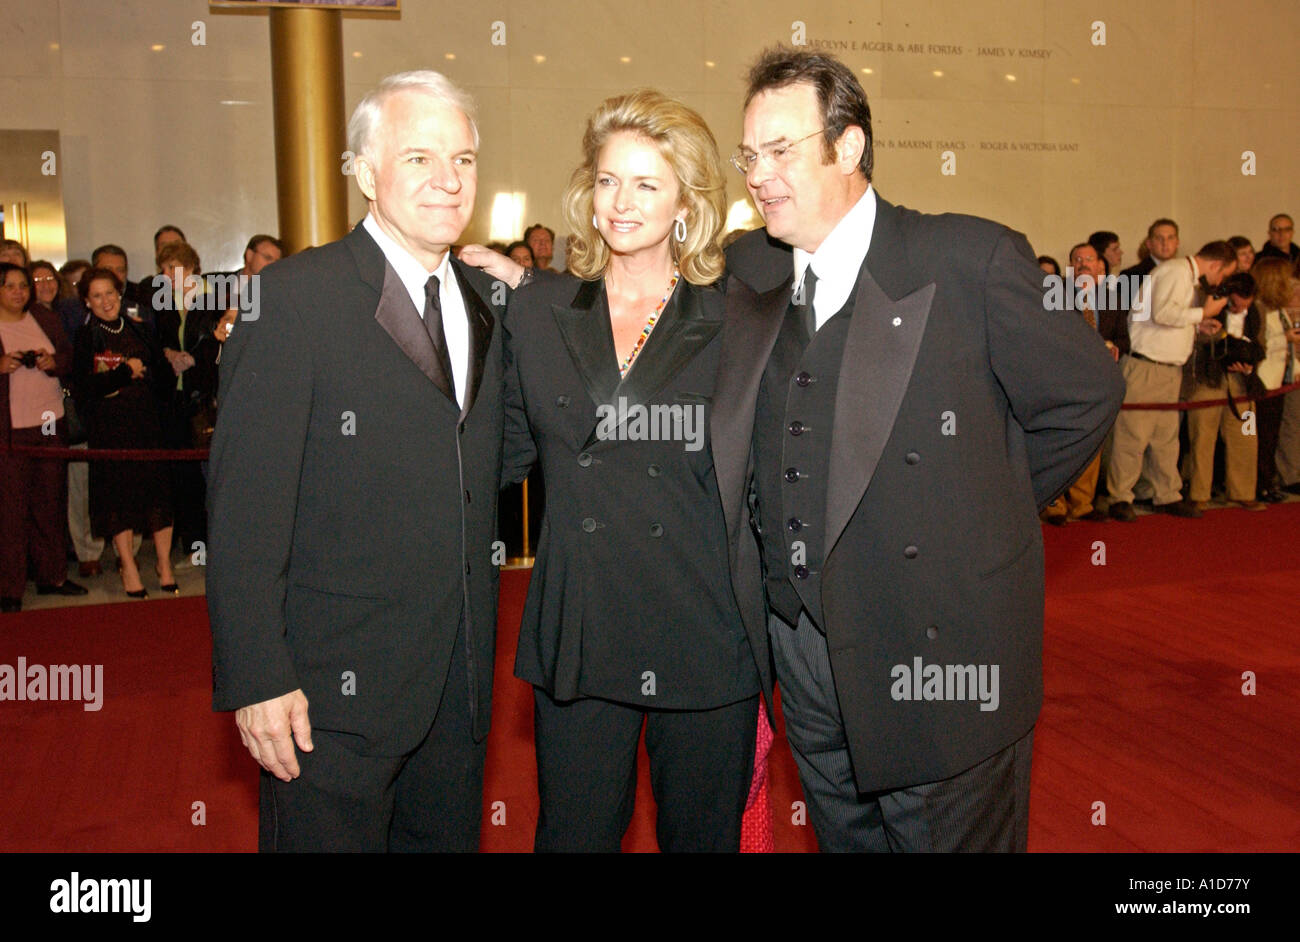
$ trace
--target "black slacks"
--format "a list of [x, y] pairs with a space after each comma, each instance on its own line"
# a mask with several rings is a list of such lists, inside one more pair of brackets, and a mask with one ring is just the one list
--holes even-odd
[[885, 792], [862, 794], [857, 791], [824, 637], [801, 611], [797, 628], [772, 615], [769, 626], [788, 739], [798, 768], [809, 818], [823, 852], [944, 852], [961, 851], [1024, 852], [1027, 848], [1029, 787], [1033, 731], [973, 767], [950, 778]]
[[[0, 452], [0, 597], [22, 599], [30, 569], [39, 584], [62, 584], [67, 574], [66, 541], [66, 464], [60, 459], [36, 458]], [[10, 440], [12, 445], [45, 447], [62, 445], [61, 438], [41, 435], [40, 427], [12, 429]]]
[[262, 771], [258, 842], [260, 852], [476, 852], [479, 847], [486, 742], [473, 741], [469, 709], [464, 627], [462, 623], [436, 717], [425, 739], [412, 752], [399, 756], [361, 756], [350, 747], [351, 736], [313, 728], [313, 752], [298, 752], [301, 776], [288, 784]]
[[560, 703], [535, 687], [535, 731], [540, 807], [535, 843], [536, 852], [618, 852], [633, 813], [637, 776], [637, 749], [643, 722], [653, 791], [658, 808], [656, 831], [661, 852], [738, 852], [742, 818], [752, 776], [755, 748], [758, 696], [713, 709], [694, 711], [647, 709], [591, 698]]

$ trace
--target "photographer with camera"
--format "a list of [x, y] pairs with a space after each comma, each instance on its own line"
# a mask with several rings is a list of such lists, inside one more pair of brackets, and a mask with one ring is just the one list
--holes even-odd
[[36, 572], [38, 594], [82, 595], [88, 590], [66, 579], [64, 468], [62, 460], [37, 458], [10, 453], [9, 446], [61, 445], [63, 395], [59, 377], [70, 369], [72, 350], [57, 316], [46, 308], [32, 306], [33, 284], [27, 268], [0, 262], [0, 432], [4, 440], [0, 444], [0, 594], [0, 612], [20, 612], [29, 566]]
[[1201, 511], [1210, 499], [1216, 439], [1222, 438], [1224, 447], [1225, 487], [1228, 499], [1251, 511], [1266, 510], [1266, 505], [1256, 499], [1257, 436], [1255, 402], [1237, 404], [1230, 399], [1246, 395], [1257, 397], [1265, 392], [1254, 369], [1264, 358], [1263, 319], [1254, 302], [1257, 286], [1250, 274], [1239, 271], [1208, 292], [1211, 298], [1228, 298], [1228, 304], [1220, 319], [1223, 326], [1213, 334], [1202, 333], [1197, 336], [1192, 356], [1193, 389], [1189, 402], [1230, 398], [1227, 404], [1188, 410], [1188, 429], [1190, 444], [1184, 460], [1184, 470], [1189, 482], [1188, 499]]
[[[1119, 360], [1126, 383], [1125, 403], [1178, 403], [1185, 364], [1191, 354], [1197, 333], [1216, 335], [1223, 325], [1216, 319], [1227, 305], [1227, 298], [1207, 298], [1200, 304], [1196, 289], [1199, 281], [1205, 290], [1215, 287], [1236, 269], [1236, 253], [1223, 240], [1205, 244], [1192, 258], [1171, 258], [1156, 265], [1129, 313], [1130, 352]], [[1144, 469], [1144, 456], [1149, 450], [1146, 471], [1155, 489], [1154, 510], [1184, 517], [1202, 516], [1193, 503], [1181, 497], [1182, 480], [1178, 468], [1179, 413], [1172, 410], [1122, 410], [1115, 423], [1113, 447], [1107, 479], [1111, 502], [1108, 512], [1112, 519], [1134, 522], [1133, 488]]]

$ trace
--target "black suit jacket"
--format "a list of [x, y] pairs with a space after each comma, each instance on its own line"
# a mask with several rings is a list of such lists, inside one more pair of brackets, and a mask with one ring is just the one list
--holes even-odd
[[231, 710], [303, 688], [313, 726], [352, 735], [360, 754], [397, 755], [415, 748], [433, 723], [460, 625], [469, 667], [470, 703], [444, 705], [470, 711], [476, 737], [486, 737], [489, 720], [499, 572], [492, 562], [501, 461], [501, 334], [489, 276], [452, 260], [470, 321], [470, 365], [465, 407], [458, 406], [410, 296], [370, 235], [359, 225], [344, 239], [285, 259], [262, 273], [256, 320], [242, 312], [222, 355], [220, 416], [210, 455], [208, 597], [213, 637], [214, 708]]
[[[959, 215], [926, 216], [880, 200], [842, 358], [832, 430], [825, 528], [827, 553], [822, 576], [824, 625], [857, 786], [862, 792], [889, 790], [957, 775], [1024, 735], [1035, 722], [1042, 696], [1043, 552], [1037, 511], [1059, 495], [1095, 456], [1124, 396], [1122, 377], [1098, 337], [1074, 311], [1044, 311], [1042, 274], [1025, 237], [990, 221]], [[791, 250], [758, 231], [737, 241], [727, 252], [732, 283], [727, 306], [745, 324], [725, 350], [716, 398], [713, 445], [738, 579], [751, 583], [747, 476], [756, 392], [793, 291]], [[898, 667], [911, 670], [932, 665], [998, 665], [998, 707], [983, 711], [975, 700], [926, 700], [900, 698]]]
[[[771, 688], [766, 629], [743, 622], [728, 573], [725, 530], [708, 431], [723, 324], [723, 292], [680, 281], [632, 368], [620, 381], [603, 280], [586, 282], [558, 273], [516, 292], [506, 322], [507, 398], [506, 453], [518, 460], [506, 477], [521, 480], [537, 453], [546, 487], [546, 509], [520, 634], [515, 674], [559, 700], [594, 697], [645, 707], [701, 710], [734, 702]], [[635, 424], [642, 406], [652, 423], [641, 429]]]

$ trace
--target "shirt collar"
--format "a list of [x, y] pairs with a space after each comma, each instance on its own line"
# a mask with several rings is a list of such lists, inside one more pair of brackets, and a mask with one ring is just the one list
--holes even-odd
[[814, 309], [819, 326], [843, 306], [852, 290], [870, 246], [877, 209], [874, 189], [869, 182], [867, 189], [857, 202], [839, 221], [813, 254], [796, 247], [793, 251], [795, 285], [802, 283], [807, 267], [811, 264], [818, 278], [814, 301]]
[[440, 288], [445, 288], [450, 267], [451, 250], [445, 252], [438, 267], [430, 272], [409, 252], [383, 231], [372, 214], [368, 213], [361, 224], [375, 241], [411, 296], [418, 312], [424, 312], [425, 286], [430, 275], [438, 275]]

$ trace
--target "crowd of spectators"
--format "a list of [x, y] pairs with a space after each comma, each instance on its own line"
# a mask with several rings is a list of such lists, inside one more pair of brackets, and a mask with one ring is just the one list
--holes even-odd
[[[155, 271], [139, 281], [130, 280], [127, 252], [115, 243], [98, 246], [88, 259], [72, 259], [59, 268], [45, 260], [30, 260], [23, 244], [9, 238], [0, 243], [0, 428], [5, 440], [0, 457], [0, 610], [20, 611], [28, 577], [35, 581], [37, 594], [84, 595], [87, 588], [67, 577], [69, 550], [76, 556], [80, 578], [100, 575], [105, 542], [112, 542], [123, 592], [134, 599], [148, 596], [135, 559], [140, 536], [152, 536], [158, 591], [179, 594], [171, 553], [175, 544], [186, 553], [206, 539], [204, 464], [197, 453], [170, 460], [166, 452], [206, 448], [215, 423], [220, 352], [239, 305], [240, 276], [253, 276], [285, 254], [276, 237], [260, 233], [249, 240], [240, 271], [204, 274], [199, 256], [178, 227], [167, 224], [155, 233]], [[63, 447], [118, 450], [131, 460], [104, 459], [82, 462], [42, 453], [40, 449]]]
[[[1136, 264], [1122, 270], [1123, 249], [1115, 232], [1099, 231], [1071, 249], [1066, 271], [1048, 255], [1037, 259], [1045, 275], [1045, 302], [1066, 292], [1051, 292], [1053, 283], [1066, 285], [1073, 307], [1099, 334], [1121, 367], [1127, 387], [1125, 405], [1100, 452], [1066, 494], [1043, 512], [1044, 522], [1059, 525], [1078, 519], [1135, 522], [1142, 504], [1159, 513], [1198, 519], [1214, 497], [1253, 512], [1300, 493], [1300, 390], [1285, 391], [1300, 375], [1300, 251], [1292, 240], [1295, 225], [1289, 215], [1279, 213], [1268, 222], [1268, 240], [1257, 250], [1245, 235], [1209, 242], [1192, 254], [1180, 256], [1179, 228], [1173, 220], [1161, 217], [1150, 225]], [[1104, 493], [1105, 510], [1096, 506]]]
[[[123, 591], [135, 599], [148, 595], [134, 557], [143, 534], [153, 537], [157, 586], [164, 593], [180, 592], [171, 560], [174, 546], [185, 552], [206, 540], [205, 465], [200, 459], [158, 460], [165, 452], [207, 448], [216, 423], [220, 353], [237, 315], [239, 286], [285, 254], [279, 239], [262, 233], [249, 239], [240, 270], [204, 274], [198, 254], [178, 227], [165, 224], [154, 235], [154, 272], [133, 283], [126, 251], [111, 242], [61, 266], [30, 258], [21, 242], [0, 240], [0, 430], [10, 448], [0, 454], [0, 609], [18, 612], [29, 577], [40, 594], [84, 595], [86, 588], [66, 577], [69, 550], [75, 555], [81, 578], [101, 575], [105, 542], [112, 542]], [[1128, 269], [1118, 234], [1100, 230], [1070, 249], [1065, 271], [1052, 257], [1040, 256], [1048, 308], [1053, 280], [1069, 288], [1075, 309], [1098, 333], [1120, 365], [1127, 384], [1126, 405], [1105, 444], [1071, 488], [1041, 515], [1046, 523], [1138, 519], [1135, 506], [1184, 517], [1199, 517], [1214, 495], [1252, 511], [1300, 493], [1300, 391], [1269, 394], [1300, 379], [1300, 258], [1291, 217], [1281, 213], [1269, 221], [1267, 239], [1257, 251], [1244, 235], [1208, 243], [1191, 255], [1181, 257], [1178, 225], [1168, 217], [1154, 220]], [[553, 274], [555, 231], [537, 222], [515, 242], [488, 245], [538, 273]], [[23, 450], [51, 446], [135, 451], [135, 460], [68, 461]]]

